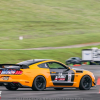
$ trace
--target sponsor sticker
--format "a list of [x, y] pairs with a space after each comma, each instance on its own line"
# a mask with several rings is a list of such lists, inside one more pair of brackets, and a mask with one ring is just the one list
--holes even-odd
[[55, 77], [55, 81], [65, 81], [65, 76], [62, 75], [62, 73], [58, 73], [58, 76]]
[[72, 74], [70, 73], [68, 73], [68, 82], [72, 82], [71, 81]]
[[10, 70], [6, 69], [8, 70], [3, 70], [1, 74], [13, 74], [17, 71], [15, 70]]

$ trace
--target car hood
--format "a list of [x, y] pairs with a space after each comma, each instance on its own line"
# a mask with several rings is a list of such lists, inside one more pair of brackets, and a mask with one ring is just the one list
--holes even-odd
[[71, 68], [75, 71], [77, 72], [75, 73], [83, 73], [84, 71], [88, 73], [87, 74], [91, 75], [89, 74], [93, 75], [93, 73], [91, 71], [79, 68]]
[[75, 68], [71, 68], [77, 72], [75, 73], [84, 73], [82, 72], [86, 70], [83, 69]]

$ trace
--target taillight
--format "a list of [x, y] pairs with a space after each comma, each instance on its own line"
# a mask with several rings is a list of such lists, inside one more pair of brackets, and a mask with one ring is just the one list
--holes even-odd
[[21, 75], [23, 72], [20, 70], [18, 70], [13, 74], [17, 75]]
[[2, 72], [2, 70], [0, 70], [0, 75]]

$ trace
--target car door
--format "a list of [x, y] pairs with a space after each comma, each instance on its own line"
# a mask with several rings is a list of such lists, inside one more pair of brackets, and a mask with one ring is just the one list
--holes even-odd
[[53, 83], [53, 85], [57, 86], [58, 85], [71, 86], [72, 86], [74, 82], [73, 83], [74, 79], [74, 71], [70, 69], [64, 65], [60, 63], [56, 62], [48, 62], [47, 64], [50, 70], [51, 79]]

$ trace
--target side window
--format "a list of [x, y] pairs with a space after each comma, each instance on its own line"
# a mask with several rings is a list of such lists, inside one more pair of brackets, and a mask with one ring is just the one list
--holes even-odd
[[43, 64], [38, 65], [38, 67], [43, 68], [48, 68], [47, 64], [45, 63], [41, 63]]
[[47, 65], [48, 65], [50, 69], [66, 69], [65, 66], [64, 66], [61, 64], [53, 62], [48, 62]]
[[72, 60], [76, 60], [76, 58], [72, 58]]
[[79, 58], [76, 58], [74, 59], [79, 60]]

